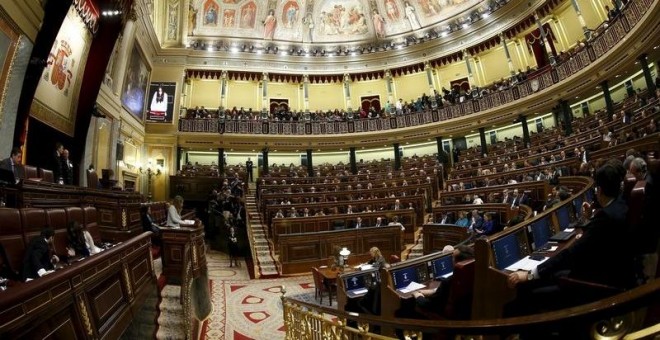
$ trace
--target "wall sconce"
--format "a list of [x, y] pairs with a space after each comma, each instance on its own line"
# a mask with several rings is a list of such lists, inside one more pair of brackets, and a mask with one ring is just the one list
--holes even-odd
[[141, 174], [147, 174], [147, 183], [148, 193], [147, 197], [150, 202], [152, 198], [151, 188], [152, 179], [161, 175], [162, 171], [161, 170], [162, 166], [159, 164], [154, 164], [150, 159], [145, 166], [138, 165], [139, 169], [138, 169]]

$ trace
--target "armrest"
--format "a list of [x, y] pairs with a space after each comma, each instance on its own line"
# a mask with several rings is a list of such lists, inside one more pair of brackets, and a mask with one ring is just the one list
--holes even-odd
[[623, 292], [624, 290], [620, 288], [606, 285], [594, 282], [581, 280], [573, 278], [569, 278], [564, 276], [558, 279], [560, 287], [572, 289], [577, 290], [582, 290], [591, 294], [614, 295]]

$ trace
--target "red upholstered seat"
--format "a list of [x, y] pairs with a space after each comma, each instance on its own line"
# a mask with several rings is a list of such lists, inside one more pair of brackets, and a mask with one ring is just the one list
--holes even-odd
[[25, 250], [25, 243], [22, 230], [22, 226], [20, 213], [18, 209], [8, 208], [0, 208], [0, 243], [4, 248], [7, 259], [12, 270], [16, 271], [20, 271], [22, 267], [22, 263]]
[[52, 171], [52, 170], [40, 168], [38, 170], [38, 176], [43, 179], [41, 180], [44, 182], [54, 183], [55, 182], [54, 175]]
[[24, 167], [25, 173], [25, 179], [36, 179], [40, 178], [38, 174], [37, 168], [33, 166], [29, 165], [25, 165]]
[[83, 208], [84, 222], [88, 230], [94, 239], [95, 243], [100, 244], [101, 242], [101, 236], [100, 231], [98, 226], [97, 211], [95, 207], [88, 206]]
[[49, 227], [55, 231], [54, 242], [53, 246], [56, 254], [60, 255], [66, 253], [66, 247], [68, 246], [67, 223], [68, 223], [65, 210], [63, 209], [47, 209], [46, 212]]
[[24, 208], [20, 210], [21, 220], [23, 228], [24, 234], [24, 238], [25, 244], [28, 244], [30, 240], [34, 237], [39, 235], [41, 231], [44, 227], [48, 226], [46, 213], [44, 209], [32, 208]]

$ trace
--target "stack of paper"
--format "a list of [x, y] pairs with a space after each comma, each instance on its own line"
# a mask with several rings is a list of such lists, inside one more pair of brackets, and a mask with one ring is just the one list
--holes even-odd
[[422, 284], [412, 281], [408, 286], [398, 289], [399, 292], [404, 293], [409, 293], [413, 291], [421, 289], [427, 287], [423, 284]]
[[541, 261], [531, 259], [528, 255], [526, 257], [507, 267], [504, 269], [511, 271], [523, 270], [524, 271], [530, 271], [537, 267], [539, 265], [544, 262], [548, 259], [548, 257], [544, 257], [544, 259], [540, 260]]

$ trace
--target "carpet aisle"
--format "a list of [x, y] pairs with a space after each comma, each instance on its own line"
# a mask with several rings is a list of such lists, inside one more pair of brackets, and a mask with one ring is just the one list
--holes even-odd
[[249, 223], [248, 228], [251, 228], [252, 241], [255, 251], [256, 259], [255, 263], [256, 269], [256, 278], [262, 278], [275, 277], [279, 276], [281, 267], [274, 257], [274, 247], [271, 240], [268, 237], [266, 225], [262, 224], [261, 216], [258, 211], [255, 195], [253, 191], [245, 197], [246, 203], [246, 211], [249, 216]]

